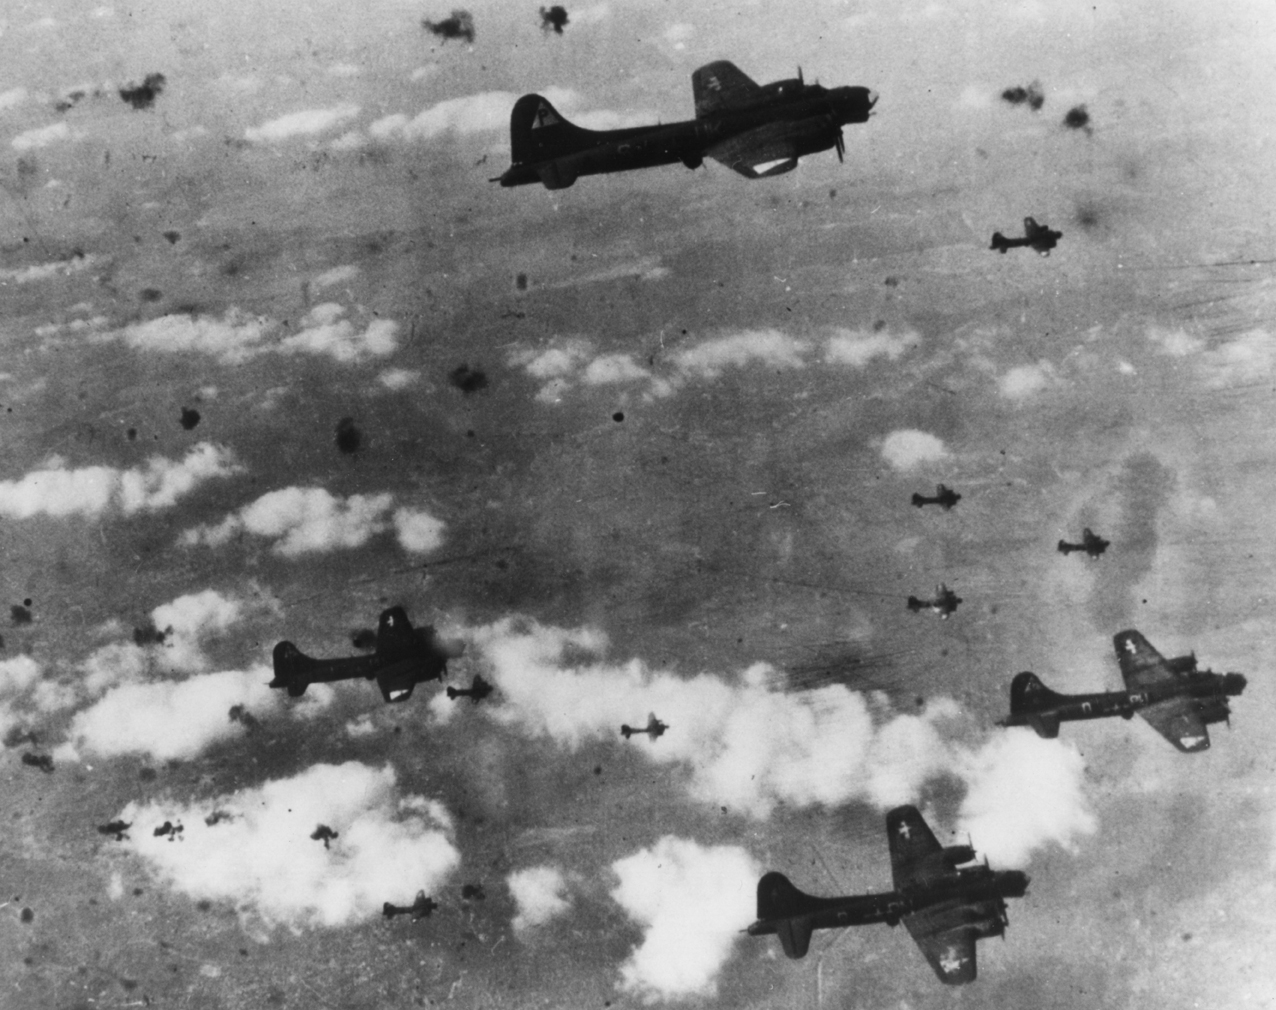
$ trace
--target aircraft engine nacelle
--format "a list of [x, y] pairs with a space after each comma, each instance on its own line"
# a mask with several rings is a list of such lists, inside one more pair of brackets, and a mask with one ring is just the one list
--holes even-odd
[[1230, 718], [1230, 708], [1226, 698], [1217, 697], [1207, 699], [1199, 703], [1198, 712], [1203, 722], [1208, 724], [1226, 721]]
[[944, 859], [950, 867], [954, 867], [971, 862], [975, 859], [975, 851], [971, 845], [958, 845], [944, 848], [943, 853]]

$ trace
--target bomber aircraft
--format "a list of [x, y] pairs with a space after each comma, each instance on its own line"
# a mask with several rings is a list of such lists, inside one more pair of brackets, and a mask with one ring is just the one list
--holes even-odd
[[998, 251], [1003, 254], [1010, 248], [1021, 247], [1030, 247], [1043, 256], [1049, 256], [1050, 250], [1057, 246], [1058, 239], [1062, 237], [1062, 232], [1039, 224], [1031, 217], [1025, 217], [1024, 222], [1024, 238], [1008, 238], [996, 231], [992, 237], [990, 248]]
[[1198, 671], [1195, 654], [1166, 660], [1136, 630], [1127, 630], [1114, 635], [1114, 644], [1126, 690], [1069, 696], [1051, 691], [1030, 671], [1018, 673], [1010, 684], [1011, 713], [999, 726], [1031, 726], [1041, 738], [1057, 738], [1061, 721], [1094, 719], [1118, 715], [1128, 720], [1137, 712], [1180, 751], [1192, 753], [1210, 748], [1207, 724], [1230, 720], [1229, 696], [1240, 696], [1246, 685], [1246, 677], [1236, 672], [1217, 674], [1210, 670]]
[[912, 504], [920, 509], [929, 504], [938, 504], [946, 511], [951, 510], [963, 496], [941, 483], [937, 485], [935, 496], [924, 496], [919, 493], [912, 494]]
[[290, 697], [300, 697], [310, 684], [362, 678], [376, 680], [386, 703], [407, 701], [417, 683], [445, 677], [448, 659], [462, 656], [465, 647], [463, 641], [441, 641], [432, 626], [414, 629], [403, 608], [395, 606], [382, 612], [379, 619], [374, 653], [370, 655], [326, 660], [314, 659], [300, 652], [292, 642], [278, 642], [273, 651], [274, 678], [269, 687], [286, 689]]
[[426, 896], [423, 890], [417, 892], [417, 896], [411, 906], [397, 906], [389, 902], [383, 902], [383, 916], [389, 919], [401, 914], [410, 914], [414, 923], [422, 918], [430, 916], [439, 906], [432, 898]]
[[835, 148], [841, 161], [845, 152], [842, 126], [867, 122], [878, 97], [866, 87], [825, 88], [817, 83], [807, 85], [801, 77], [759, 85], [728, 61], [717, 61], [698, 68], [691, 77], [697, 118], [687, 121], [604, 131], [587, 130], [570, 123], [543, 96], [529, 93], [518, 100], [511, 113], [511, 168], [492, 181], [508, 187], [541, 182], [548, 190], [570, 187], [579, 176], [632, 170], [682, 162], [689, 170], [698, 168], [708, 156], [752, 180], [792, 171], [801, 156]]
[[1111, 542], [1095, 534], [1088, 527], [1083, 530], [1082, 543], [1070, 543], [1061, 539], [1058, 543], [1057, 550], [1065, 556], [1075, 551], [1083, 551], [1092, 559], [1096, 559], [1105, 552]]
[[976, 979], [976, 940], [1004, 934], [1008, 921], [1005, 899], [1024, 897], [1030, 879], [1021, 870], [993, 871], [986, 864], [970, 866], [975, 852], [970, 845], [942, 847], [914, 805], [889, 810], [886, 821], [894, 888], [891, 892], [846, 897], [815, 897], [801, 892], [780, 872], [767, 872], [758, 883], [758, 920], [746, 928], [750, 935], [778, 934], [785, 956], [797, 959], [807, 954], [813, 930], [884, 922], [893, 927], [902, 922], [942, 982], [956, 986]]
[[647, 734], [653, 741], [662, 735], [670, 727], [657, 718], [654, 713], [650, 713], [647, 725], [642, 728], [635, 728], [623, 723], [620, 731], [627, 740], [634, 734]]
[[493, 692], [493, 686], [479, 675], [475, 675], [470, 688], [456, 688], [449, 686], [446, 693], [448, 698], [454, 700], [459, 697], [469, 696], [473, 704], [477, 704]]
[[942, 583], [936, 586], [936, 598], [931, 600], [922, 600], [914, 596], [908, 596], [907, 605], [910, 611], [916, 612], [928, 608], [939, 615], [941, 619], [945, 620], [955, 612], [962, 599], [944, 584]]

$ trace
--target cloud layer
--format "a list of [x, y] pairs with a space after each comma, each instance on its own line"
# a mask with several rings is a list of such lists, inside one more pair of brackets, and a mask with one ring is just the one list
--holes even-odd
[[274, 539], [272, 550], [281, 556], [294, 558], [307, 554], [359, 547], [378, 534], [393, 529], [402, 548], [413, 553], [429, 552], [441, 544], [444, 523], [423, 511], [406, 507], [394, 508], [393, 494], [352, 495], [344, 500], [318, 487], [291, 487], [267, 493], [214, 526], [201, 526], [185, 531], [180, 542], [185, 546], [221, 546], [242, 533]]
[[194, 446], [179, 463], [156, 455], [142, 466], [124, 470], [103, 466], [68, 469], [61, 458], [56, 457], [18, 480], [0, 482], [0, 515], [22, 520], [37, 515], [95, 517], [114, 507], [126, 515], [169, 508], [205, 481], [242, 472], [231, 450], [205, 442]]
[[[131, 803], [117, 816], [134, 825], [126, 844], [175, 890], [192, 898], [231, 902], [242, 915], [258, 914], [269, 924], [336, 927], [375, 917], [386, 900], [406, 903], [417, 890], [434, 892], [460, 864], [460, 855], [450, 839], [452, 821], [441, 805], [418, 795], [400, 796], [395, 771], [390, 765], [377, 769], [353, 761], [341, 765], [319, 764], [287, 779], [280, 779], [194, 805], [171, 802]], [[180, 842], [153, 836], [152, 828], [165, 821], [181, 822], [184, 828]], [[328, 847], [309, 838], [320, 823], [337, 834]], [[212, 818], [214, 810], [228, 816]]]
[[715, 995], [717, 974], [729, 957], [740, 930], [752, 922], [757, 881], [762, 867], [742, 848], [735, 846], [705, 846], [674, 836], [664, 836], [653, 846], [614, 862], [612, 869], [620, 881], [610, 895], [644, 930], [644, 938], [621, 968], [622, 988], [648, 1001]]

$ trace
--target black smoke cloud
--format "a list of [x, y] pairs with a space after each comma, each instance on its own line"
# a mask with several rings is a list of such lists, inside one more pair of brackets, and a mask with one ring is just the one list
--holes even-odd
[[559, 5], [555, 5], [548, 8], [540, 7], [540, 13], [542, 30], [547, 32], [552, 30], [559, 35], [563, 34], [563, 29], [569, 22], [568, 13], [565, 8]]
[[1026, 87], [1020, 86], [1009, 87], [1001, 93], [1001, 98], [1009, 104], [1014, 105], [1026, 104], [1034, 112], [1039, 111], [1043, 106], [1045, 98], [1041, 83], [1035, 80]]
[[428, 31], [446, 41], [450, 39], [463, 39], [470, 43], [474, 43], [476, 35], [473, 16], [467, 11], [460, 9], [454, 9], [448, 18], [438, 22], [434, 22], [427, 19], [422, 20], [422, 26]]
[[1075, 130], [1083, 130], [1089, 135], [1092, 131], [1090, 124], [1091, 120], [1085, 105], [1081, 104], [1069, 109], [1063, 120], [1063, 125], [1067, 128]]
[[163, 90], [167, 80], [162, 73], [149, 73], [140, 84], [130, 84], [118, 89], [120, 98], [137, 110], [143, 110], [151, 107], [158, 96]]

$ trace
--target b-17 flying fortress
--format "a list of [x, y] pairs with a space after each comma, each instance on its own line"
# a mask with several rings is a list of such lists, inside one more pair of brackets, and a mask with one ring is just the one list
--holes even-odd
[[1088, 526], [1083, 531], [1083, 538], [1081, 543], [1071, 543], [1062, 539], [1058, 542], [1057, 550], [1065, 556], [1075, 551], [1083, 551], [1092, 559], [1098, 559], [1110, 545], [1110, 541], [1095, 534]]
[[907, 606], [909, 610], [915, 613], [925, 609], [929, 609], [943, 620], [947, 620], [964, 600], [942, 583], [936, 586], [936, 594], [933, 599], [925, 600], [910, 595], [907, 600]]
[[667, 730], [668, 726], [651, 713], [645, 727], [639, 728], [632, 727], [626, 724], [622, 724], [620, 732], [627, 739], [636, 734], [647, 734], [653, 742]]
[[1051, 250], [1055, 248], [1062, 235], [1061, 231], [1053, 230], [1046, 226], [1038, 224], [1033, 217], [1025, 217], [1024, 222], [1024, 237], [1008, 238], [1000, 232], [995, 232], [992, 237], [990, 248], [1004, 254], [1011, 248], [1024, 247], [1030, 248], [1044, 256], [1049, 256]]
[[504, 188], [540, 182], [548, 189], [567, 189], [581, 176], [624, 171], [680, 163], [693, 170], [701, 166], [705, 158], [716, 160], [749, 179], [767, 178], [793, 170], [802, 156], [835, 148], [840, 161], [845, 151], [842, 126], [867, 123], [878, 97], [866, 87], [826, 88], [818, 84], [806, 84], [802, 77], [759, 85], [727, 60], [701, 66], [691, 75], [696, 115], [695, 120], [606, 131], [586, 130], [571, 123], [544, 97], [531, 93], [516, 101], [510, 120], [511, 167], [497, 179]]
[[1008, 921], [1006, 899], [1024, 897], [1030, 879], [1019, 870], [993, 871], [985, 865], [971, 865], [976, 855], [970, 846], [942, 847], [916, 807], [903, 805], [890, 811], [885, 818], [894, 888], [891, 892], [845, 897], [816, 897], [801, 892], [781, 872], [766, 873], [757, 884], [757, 920], [746, 929], [751, 936], [777, 934], [786, 957], [797, 959], [807, 955], [813, 930], [880, 923], [904, 925], [941, 981], [952, 986], [976, 979], [976, 940], [1004, 934]]
[[935, 496], [924, 496], [919, 493], [913, 493], [911, 501], [914, 506], [920, 508], [930, 504], [939, 505], [945, 511], [949, 511], [961, 500], [962, 495], [941, 483], [937, 485]]
[[371, 655], [327, 660], [314, 659], [304, 654], [288, 641], [278, 642], [273, 651], [274, 678], [268, 686], [286, 690], [290, 697], [300, 697], [309, 685], [362, 678], [376, 681], [387, 704], [407, 701], [418, 683], [441, 679], [446, 675], [447, 661], [464, 653], [464, 643], [440, 641], [432, 627], [414, 629], [402, 607], [393, 607], [381, 613], [376, 634], [375, 652]]
[[1208, 724], [1230, 720], [1228, 697], [1238, 696], [1245, 690], [1246, 678], [1238, 673], [1217, 674], [1208, 670], [1200, 671], [1194, 654], [1166, 660], [1137, 630], [1127, 630], [1114, 636], [1116, 655], [1127, 690], [1069, 696], [1049, 690], [1033, 672], [1017, 673], [1010, 687], [1011, 714], [999, 724], [1005, 726], [1030, 726], [1040, 737], [1053, 738], [1058, 735], [1061, 722], [1120, 716], [1128, 720], [1137, 713], [1179, 750], [1190, 754], [1210, 748]]

